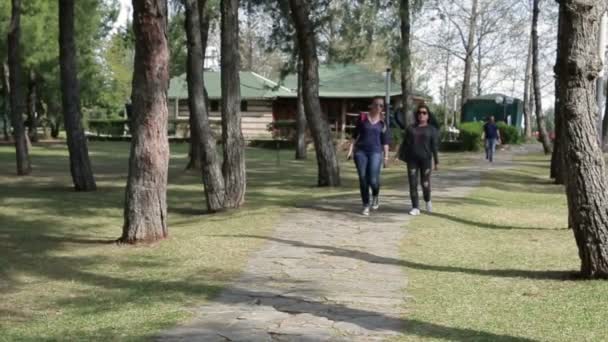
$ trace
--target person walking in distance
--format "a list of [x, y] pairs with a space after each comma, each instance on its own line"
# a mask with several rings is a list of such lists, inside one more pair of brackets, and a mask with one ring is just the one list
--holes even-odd
[[[379, 207], [380, 175], [382, 164], [386, 167], [388, 158], [388, 152], [390, 140], [390, 132], [382, 116], [382, 111], [384, 107], [384, 99], [381, 97], [375, 97], [372, 101], [369, 113], [361, 113], [354, 130], [352, 139], [349, 149], [347, 158], [350, 159], [354, 157], [355, 164], [357, 169], [359, 180], [361, 198], [363, 207], [362, 214], [366, 216], [370, 215], [370, 208], [376, 211]], [[370, 201], [370, 187], [372, 196]]]
[[409, 212], [410, 215], [419, 215], [420, 213], [418, 190], [418, 177], [420, 177], [422, 188], [424, 201], [426, 202], [426, 210], [432, 213], [431, 192], [431, 169], [438, 170], [438, 153], [439, 135], [438, 130], [435, 126], [431, 124], [431, 114], [428, 106], [423, 104], [418, 106], [415, 112], [415, 123], [406, 128], [404, 139], [400, 147], [398, 157], [407, 164], [407, 169], [411, 202], [412, 202], [412, 208]]
[[486, 122], [483, 127], [483, 136], [486, 156], [486, 160], [493, 162], [493, 158], [495, 153], [497, 143], [500, 141], [500, 132], [495, 122], [494, 116], [490, 116]]

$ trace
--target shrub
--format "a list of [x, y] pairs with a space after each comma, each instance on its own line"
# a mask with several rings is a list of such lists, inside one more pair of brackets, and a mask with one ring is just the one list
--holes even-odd
[[97, 119], [93, 120], [88, 120], [88, 126], [90, 131], [94, 131], [97, 135], [122, 136], [125, 129], [125, 125], [128, 125], [128, 120], [122, 119]]
[[272, 122], [267, 125], [267, 130], [272, 132], [273, 139], [278, 140], [282, 140], [291, 141], [295, 140], [296, 135], [297, 131], [296, 122], [295, 120], [278, 120]]
[[477, 151], [481, 149], [482, 143], [481, 139], [483, 130], [483, 122], [468, 122], [460, 125], [459, 129], [460, 131], [460, 139], [462, 142], [462, 148], [467, 151]]
[[503, 144], [520, 144], [522, 141], [522, 137], [520, 133], [520, 130], [513, 126], [507, 124], [503, 122], [499, 122], [497, 125], [499, 129], [501, 138]]

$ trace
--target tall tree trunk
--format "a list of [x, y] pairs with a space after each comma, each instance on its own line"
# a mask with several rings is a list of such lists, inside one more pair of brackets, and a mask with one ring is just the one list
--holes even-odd
[[[190, 109], [189, 118], [190, 133], [189, 150], [189, 161], [185, 169], [201, 169], [202, 155], [200, 139], [198, 135], [198, 128], [194, 116], [194, 112]], [[206, 0], [198, 0], [196, 7], [198, 10], [197, 19], [201, 40], [202, 59], [203, 58], [202, 64], [204, 67], [204, 62], [210, 25], [210, 17], [206, 8]], [[206, 97], [205, 100], [205, 106], [208, 114], [208, 102]], [[202, 73], [203, 67], [199, 66]], [[204, 91], [204, 83], [203, 85], [203, 93]], [[185, 30], [188, 30], [187, 25]], [[215, 139], [212, 143], [215, 144]], [[204, 8], [200, 8], [201, 5]]]
[[247, 26], [247, 66], [245, 70], [253, 71], [254, 41], [253, 26], [252, 19], [253, 11], [253, 7], [252, 0], [247, 0], [247, 22], [246, 20]]
[[563, 34], [559, 37], [561, 53], [559, 70], [560, 112], [563, 116], [564, 129], [562, 133], [565, 142], [564, 151], [567, 178], [566, 185], [568, 204], [572, 227], [579, 251], [582, 276], [590, 278], [608, 278], [608, 196], [608, 182], [604, 160], [597, 138], [596, 124], [598, 115], [596, 100], [596, 79], [602, 67], [597, 52], [597, 44], [600, 16], [605, 8], [606, 3], [581, 0], [560, 0], [560, 10], [563, 14]]
[[303, 160], [307, 159], [306, 134], [306, 129], [307, 125], [306, 120], [306, 115], [304, 107], [303, 90], [303, 63], [302, 59], [301, 54], [298, 54], [297, 74], [298, 79], [297, 90], [297, 103], [296, 126], [296, 147], [295, 160]]
[[5, 142], [10, 140], [10, 134], [9, 130], [10, 122], [9, 118], [10, 114], [10, 103], [9, 72], [8, 65], [3, 60], [0, 65], [0, 73], [2, 88], [2, 92], [4, 100], [3, 102], [4, 108], [2, 108], [3, 113], [2, 117], [3, 123], [3, 133]]
[[314, 142], [318, 168], [318, 186], [340, 186], [340, 171], [335, 148], [327, 119], [323, 116], [319, 98], [319, 87], [318, 62], [315, 33], [310, 18], [310, 7], [308, 1], [304, 0], [289, 0], [291, 10], [291, 14], [295, 25], [297, 37], [298, 51], [302, 54], [303, 68], [303, 90], [304, 106], [307, 120]]
[[446, 58], [445, 71], [444, 84], [443, 88], [444, 88], [443, 98], [444, 114], [444, 127], [447, 128], [449, 124], [448, 121], [449, 113], [451, 112], [451, 108], [449, 104], [449, 74], [450, 68], [451, 56], [450, 52], [446, 52]]
[[525, 73], [524, 84], [524, 95], [523, 106], [525, 121], [525, 135], [526, 139], [530, 139], [532, 136], [532, 109], [531, 102], [532, 104], [531, 87], [531, 80], [532, 58], [532, 40], [530, 35], [530, 37]]
[[402, 92], [402, 103], [404, 116], [406, 127], [407, 127], [414, 123], [414, 116], [411, 112], [412, 102], [411, 104], [412, 82], [411, 57], [411, 37], [410, 0], [401, 0], [399, 12], [400, 18], [400, 23], [401, 43], [399, 51], [400, 55], [401, 82]]
[[465, 66], [464, 73], [461, 96], [461, 108], [464, 108], [464, 106], [467, 101], [471, 96], [471, 76], [473, 64], [473, 56], [475, 45], [475, 41], [477, 25], [478, 9], [478, 4], [479, 0], [473, 0], [472, 4], [471, 15], [469, 19], [468, 37], [467, 44], [465, 48]]
[[[550, 178], [554, 179], [554, 184], [565, 184], [565, 169], [563, 152], [564, 148], [563, 129], [563, 121], [562, 114], [560, 111], [560, 100], [559, 102], [560, 87], [559, 80], [561, 60], [561, 51], [560, 40], [557, 41], [556, 62], [554, 67], [555, 79], [555, 100], [554, 104], [555, 112], [554, 116], [555, 138], [553, 145], [553, 149], [550, 169]], [[563, 25], [563, 11], [560, 11], [558, 19], [558, 36], [562, 35], [564, 30]]]
[[206, 33], [201, 31], [205, 29], [205, 25], [201, 25], [201, 14], [205, 17], [207, 12], [205, 6], [207, 0], [185, 0], [186, 28], [188, 45], [187, 72], [189, 106], [191, 122], [195, 135], [190, 139], [200, 152], [202, 176], [208, 212], [214, 212], [223, 209], [225, 196], [224, 181], [217, 153], [216, 142], [213, 136], [209, 121], [207, 101], [205, 93], [203, 71], [202, 66], [204, 62], [204, 45], [203, 40], [207, 38]]
[[74, 0], [59, 0], [59, 7], [60, 32], [59, 39], [63, 114], [68, 146], [70, 157], [70, 169], [74, 186], [77, 191], [92, 191], [96, 189], [96, 184], [94, 178], [88, 151], [87, 141], [81, 121], [80, 92], [80, 87], [77, 72], [76, 50], [74, 34]]
[[538, 28], [538, 20], [540, 13], [539, 0], [533, 0], [533, 9], [532, 32], [532, 40], [533, 60], [532, 65], [533, 81], [535, 97], [536, 116], [539, 135], [545, 154], [548, 154], [552, 152], [552, 148], [550, 139], [547, 133], [546, 127], [545, 116], [542, 110], [542, 100], [540, 80], [539, 62], [538, 33], [537, 26]]
[[167, 132], [168, 112], [166, 95], [169, 79], [169, 51], [166, 37], [167, 21], [167, 0], [133, 0], [133, 25], [135, 36], [135, 52], [132, 97], [132, 139], [129, 166], [129, 172], [126, 190], [123, 233], [119, 241], [125, 243], [152, 242], [168, 237], [166, 194], [169, 157], [169, 148]]
[[608, 97], [605, 102], [604, 115], [602, 123], [602, 148], [603, 152], [608, 153]]
[[29, 137], [31, 142], [37, 142], [38, 140], [37, 128], [38, 124], [37, 112], [36, 108], [37, 100], [37, 77], [34, 71], [30, 69], [29, 76], [28, 88], [27, 105], [27, 112], [29, 124]]
[[8, 50], [9, 80], [11, 111], [11, 118], [13, 130], [13, 134], [16, 150], [17, 175], [28, 175], [31, 171], [31, 165], [29, 157], [28, 145], [23, 120], [24, 107], [25, 107], [22, 89], [22, 70], [20, 56], [21, 52], [20, 41], [20, 30], [21, 0], [12, 0], [12, 12], [8, 35]]
[[244, 139], [242, 134], [240, 106], [241, 102], [239, 68], [240, 70], [239, 33], [239, 20], [238, 16], [239, 0], [221, 0], [221, 59], [222, 125], [222, 134], [224, 157], [222, 171], [224, 176], [225, 196], [224, 207], [229, 208], [238, 208], [244, 203], [246, 187], [246, 171], [244, 151]]
[[482, 38], [478, 36], [477, 49], [477, 73], [476, 96], [481, 96], [482, 94], [482, 89], [481, 85], [482, 79], [482, 47], [481, 42], [482, 44]]

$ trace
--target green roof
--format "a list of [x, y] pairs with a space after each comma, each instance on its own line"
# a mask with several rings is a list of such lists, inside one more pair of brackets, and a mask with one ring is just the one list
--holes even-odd
[[[373, 72], [363, 66], [355, 64], [329, 64], [329, 65], [319, 65], [319, 96], [323, 98], [367, 98], [385, 95], [385, 78], [383, 74], [379, 72]], [[290, 74], [283, 80], [283, 85], [291, 90], [295, 93], [297, 88], [297, 74]], [[391, 82], [391, 96], [401, 95], [401, 85], [395, 82]]]
[[[239, 72], [241, 87], [240, 86], [241, 98], [245, 100], [260, 99], [269, 99], [281, 96], [291, 96], [290, 92], [283, 87], [278, 87], [277, 83], [263, 77], [253, 72], [243, 72]], [[221, 99], [221, 79], [220, 72], [205, 71], [204, 76], [205, 84], [209, 98], [214, 100]], [[168, 93], [168, 97], [172, 99], [178, 98], [187, 100], [188, 96], [186, 73], [171, 79]]]

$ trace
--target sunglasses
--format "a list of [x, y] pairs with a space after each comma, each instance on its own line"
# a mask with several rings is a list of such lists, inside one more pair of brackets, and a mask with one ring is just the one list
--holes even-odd
[[421, 115], [428, 115], [428, 112], [424, 111], [420, 111], [416, 114]]

